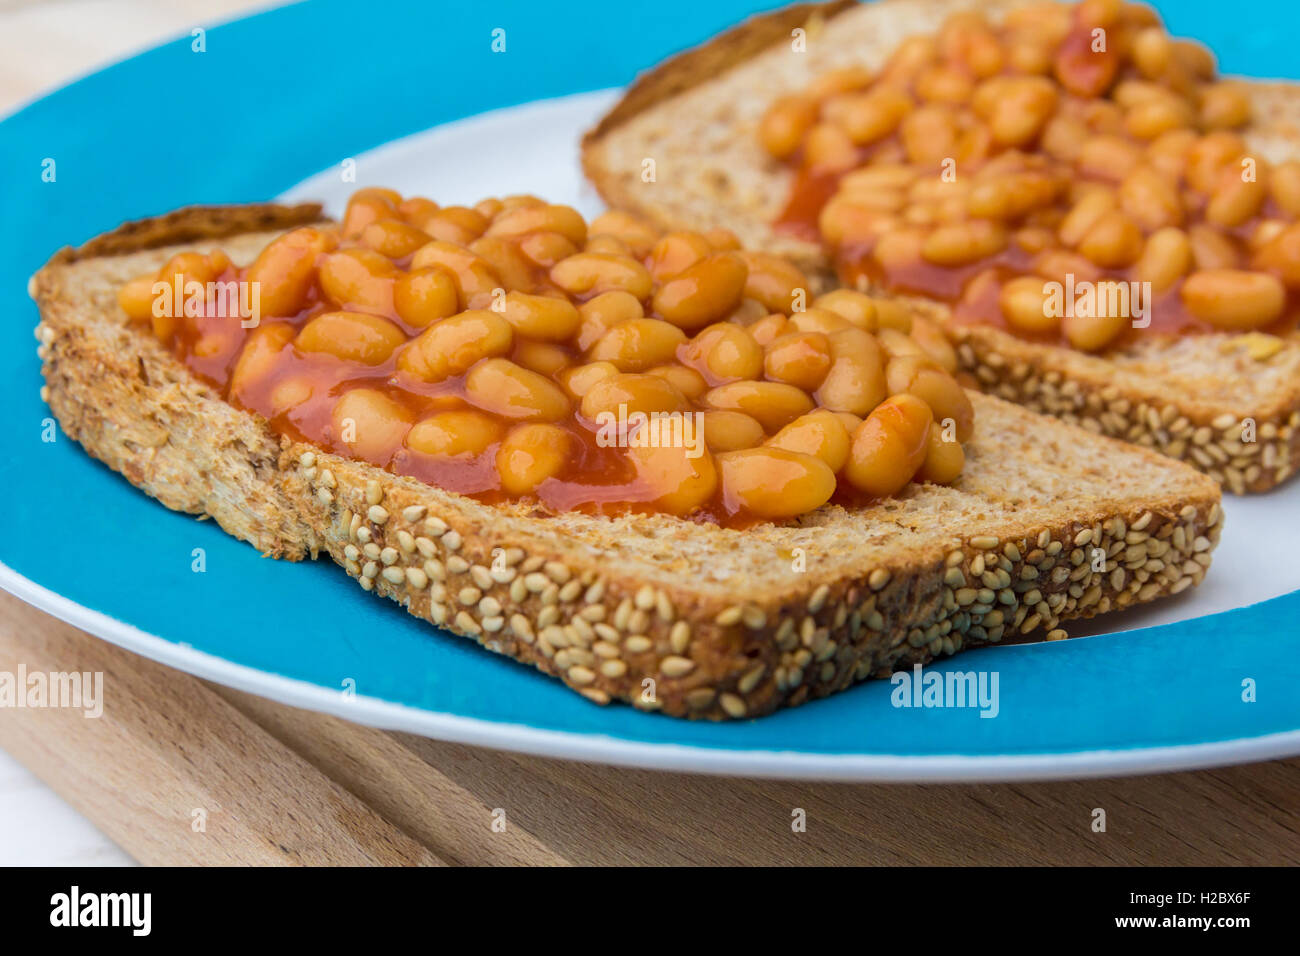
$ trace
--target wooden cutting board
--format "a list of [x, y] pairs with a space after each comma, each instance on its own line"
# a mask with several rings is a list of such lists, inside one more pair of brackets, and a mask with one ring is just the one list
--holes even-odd
[[[97, 720], [70, 709], [0, 709], [0, 746], [14, 755], [135, 858], [145, 864], [877, 864], [1300, 864], [1300, 836], [1296, 815], [1300, 759], [1162, 776], [1031, 784], [921, 786], [822, 784], [697, 776], [613, 768], [496, 752], [363, 727], [331, 716], [293, 709], [192, 677], [101, 642], [0, 592], [0, 671], [103, 671], [106, 705]], [[1106, 833], [1092, 831], [1095, 807], [1106, 810]], [[806, 832], [791, 830], [796, 809], [806, 811]]]

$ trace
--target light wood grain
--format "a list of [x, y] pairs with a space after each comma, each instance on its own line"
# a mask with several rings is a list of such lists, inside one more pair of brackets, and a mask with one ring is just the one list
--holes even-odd
[[[1053, 783], [940, 786], [816, 784], [696, 776], [605, 767], [495, 752], [362, 727], [200, 681], [113, 647], [0, 594], [0, 670], [103, 670], [106, 684], [104, 717], [91, 720], [69, 710], [0, 710], [0, 742], [136, 858], [147, 863], [745, 864], [750, 865], [874, 864], [1300, 864], [1300, 836], [1295, 813], [1300, 784], [1300, 760], [1171, 775]], [[191, 809], [209, 808], [207, 833], [191, 832]], [[1091, 832], [1092, 810], [1107, 810], [1107, 833]], [[791, 832], [792, 810], [807, 813], [807, 832]], [[505, 830], [492, 828], [496, 809], [504, 812]]]

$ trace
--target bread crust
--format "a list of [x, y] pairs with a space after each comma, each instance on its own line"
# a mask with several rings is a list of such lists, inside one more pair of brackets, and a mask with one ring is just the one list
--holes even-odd
[[[115, 304], [116, 286], [181, 249], [166, 238], [220, 237], [236, 261], [248, 261], [275, 233], [223, 233], [225, 223], [300, 225], [306, 212], [259, 207], [253, 218], [194, 210], [148, 222], [90, 248], [113, 254], [59, 254], [34, 278], [46, 398], [70, 437], [168, 507], [215, 518], [227, 531], [271, 555], [295, 559], [325, 551], [367, 590], [395, 600], [417, 616], [536, 667], [600, 704], [615, 699], [676, 716], [716, 719], [753, 717], [835, 692], [890, 670], [1188, 589], [1202, 579], [1222, 525], [1218, 488], [1210, 480], [1159, 456], [1053, 423], [993, 398], [973, 393], [978, 423], [964, 489], [924, 486], [871, 509], [826, 508], [802, 521], [739, 532], [663, 516], [538, 515], [528, 504], [489, 505], [277, 436], [262, 418], [228, 405], [151, 337], [133, 327]], [[1074, 454], [1081, 463], [1119, 459], [1163, 487], [1130, 494], [1109, 493], [1101, 474], [1076, 476], [1093, 489], [1068, 506], [1030, 489], [1002, 502], [988, 490], [1011, 481], [998, 456], [1046, 480], [1049, 456]], [[937, 527], [941, 515], [965, 525], [961, 535]], [[807, 549], [805, 570], [797, 570], [795, 551]]]
[[[1174, 368], [1192, 348], [1185, 341], [1153, 342], [1103, 357], [1023, 339], [997, 328], [952, 323], [950, 311], [940, 303], [908, 297], [908, 301], [942, 323], [957, 347], [962, 369], [990, 393], [1095, 432], [1154, 449], [1196, 467], [1236, 494], [1268, 491], [1300, 471], [1300, 330], [1286, 334], [1277, 352], [1264, 359], [1253, 357], [1251, 338], [1226, 334], [1203, 334], [1198, 359], [1213, 366], [1196, 382]], [[667, 231], [718, 225], [736, 229], [748, 244], [792, 258], [806, 271], [816, 292], [839, 284], [821, 246], [775, 233], [766, 222], [737, 222], [720, 213], [689, 222], [611, 167], [603, 147], [608, 135], [653, 107], [679, 96], [775, 47], [798, 21], [833, 30], [833, 19], [861, 5], [854, 2], [800, 6], [749, 20], [647, 71], [583, 141], [583, 170], [609, 204], [639, 213]], [[1262, 154], [1274, 156], [1300, 152], [1300, 94], [1293, 83], [1251, 81], [1259, 128], [1253, 142]], [[884, 17], [889, 8], [926, 11], [932, 27], [953, 10], [978, 6], [973, 0], [878, 0], [870, 5]], [[1247, 383], [1265, 374], [1273, 386], [1259, 397], [1215, 394], [1228, 381]], [[791, 178], [785, 168], [766, 170], [774, 189], [788, 190]], [[995, 0], [985, 6], [992, 15], [1024, 0]]]

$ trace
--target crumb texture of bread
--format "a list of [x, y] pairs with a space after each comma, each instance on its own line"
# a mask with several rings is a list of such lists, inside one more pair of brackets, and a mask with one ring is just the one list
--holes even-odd
[[[526, 503], [490, 505], [275, 435], [263, 419], [227, 404], [117, 308], [115, 288], [182, 250], [218, 245], [208, 241], [54, 260], [34, 280], [47, 399], [71, 438], [169, 508], [213, 516], [228, 532], [275, 556], [295, 559], [325, 551], [366, 591], [389, 597], [420, 618], [536, 667], [600, 704], [616, 699], [671, 715], [715, 719], [754, 717], [833, 693], [890, 670], [1187, 590], [1202, 580], [1222, 527], [1219, 487], [1207, 477], [1168, 458], [1033, 414], [994, 397], [972, 393], [977, 420], [963, 476], [951, 486], [921, 485], [871, 508], [826, 507], [794, 523], [733, 530], [661, 516], [541, 515]], [[239, 264], [249, 262], [274, 233], [228, 236], [219, 243]]]
[[[786, 255], [800, 264], [818, 289], [835, 284], [832, 267], [820, 247], [773, 230], [793, 182], [789, 168], [767, 156], [758, 143], [758, 122], [774, 99], [802, 90], [819, 73], [852, 65], [879, 68], [905, 37], [933, 32], [952, 11], [977, 8], [994, 20], [1031, 0], [877, 0], [871, 3], [800, 8], [799, 15], [807, 24], [807, 52], [795, 52], [784, 32], [752, 20], [714, 39], [710, 45], [742, 54], [716, 60], [729, 65], [724, 71], [692, 69], [691, 52], [651, 70], [584, 141], [584, 171], [609, 203], [638, 213], [667, 229], [730, 228], [749, 247]], [[1103, 434], [1154, 449], [1199, 468], [1235, 494], [1266, 491], [1300, 471], [1300, 331], [1266, 341], [1224, 333], [1144, 340], [1099, 356], [1026, 340], [992, 327], [955, 325], [941, 304], [918, 305], [946, 326], [959, 348], [963, 368], [989, 393]], [[1292, 83], [1251, 80], [1255, 122], [1245, 131], [1248, 144], [1274, 163], [1300, 156], [1300, 90]], [[640, 181], [643, 158], [656, 159], [656, 182]], [[755, 53], [751, 38], [776, 36]]]

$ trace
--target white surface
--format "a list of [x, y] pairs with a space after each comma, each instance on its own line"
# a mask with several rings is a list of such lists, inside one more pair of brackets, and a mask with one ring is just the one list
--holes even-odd
[[100, 866], [133, 865], [132, 858], [6, 752], [0, 751], [0, 866], [61, 865]]

